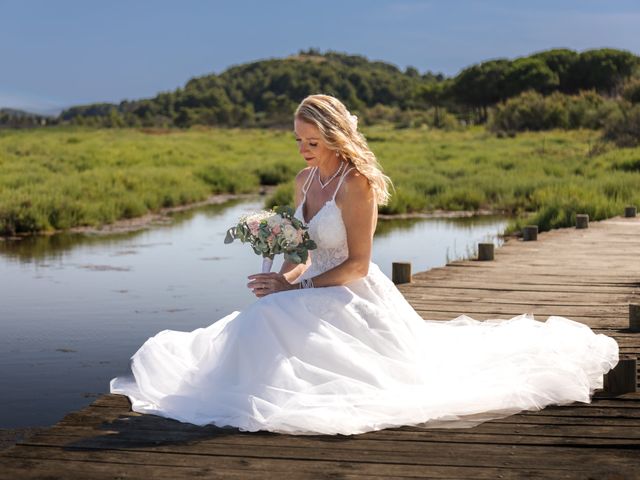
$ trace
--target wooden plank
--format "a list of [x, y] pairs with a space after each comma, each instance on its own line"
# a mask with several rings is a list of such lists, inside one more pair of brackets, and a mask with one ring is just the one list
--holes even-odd
[[535, 310], [535, 314], [549, 316], [564, 316], [566, 317], [577, 316], [584, 318], [606, 319], [617, 318], [624, 318], [625, 314], [628, 310], [628, 306], [621, 306], [611, 305], [608, 310], [606, 306], [601, 306], [597, 307], [593, 306], [565, 306], [561, 305], [549, 306], [545, 305], [521, 303], [501, 304], [487, 304], [480, 302], [473, 302], [467, 305], [463, 303], [453, 301], [447, 302], [443, 300], [437, 303], [418, 300], [417, 299], [411, 302], [415, 308], [430, 309], [441, 311], [470, 311], [477, 313], [496, 314], [518, 312], [523, 313]]
[[[585, 423], [574, 425], [559, 425], [548, 422], [523, 424], [496, 424], [488, 422], [469, 429], [424, 429], [413, 427], [422, 433], [430, 432], [441, 438], [445, 438], [445, 434], [470, 434], [474, 436], [480, 434], [523, 435], [546, 437], [565, 436], [579, 438], [619, 439], [632, 440], [637, 443], [640, 438], [640, 431], [634, 426], [618, 426], [614, 427], [606, 426], [595, 427], [591, 424]], [[70, 432], [83, 432], [87, 429], [94, 430], [98, 427], [113, 428], [112, 422], [116, 422], [120, 428], [126, 428], [121, 413], [98, 411], [101, 409], [94, 409], [85, 411], [69, 418], [48, 430], [47, 434], [65, 435]], [[166, 419], [158, 418], [156, 420], [145, 423], [139, 422], [135, 425], [137, 429], [158, 431], [167, 430], [172, 432], [179, 431], [187, 433], [201, 433], [202, 427], [177, 422]], [[370, 438], [365, 435], [360, 438]], [[386, 429], [390, 432], [395, 429]]]
[[[537, 412], [524, 412], [501, 419], [492, 420], [486, 424], [501, 423], [539, 423], [560, 425], [564, 424], [611, 425], [621, 425], [640, 426], [640, 416], [633, 417], [635, 410], [619, 410], [614, 406], [607, 406], [599, 407], [594, 404], [584, 404], [587, 410], [583, 408], [571, 410], [572, 406], [563, 406], [561, 411], [574, 414], [557, 416], [558, 409], [553, 409], [549, 407]], [[105, 425], [121, 417], [140, 417], [144, 415], [126, 410], [119, 407], [114, 408], [106, 406], [93, 406], [90, 411], [73, 412], [57, 425]], [[176, 424], [172, 423], [167, 428], [173, 429], [177, 428], [198, 430], [200, 427], [194, 425], [183, 423]]]
[[435, 281], [431, 283], [427, 281], [414, 281], [414, 283], [400, 285], [399, 288], [404, 294], [405, 291], [410, 294], [413, 290], [431, 289], [435, 292], [441, 291], [462, 290], [459, 295], [463, 296], [465, 291], [506, 292], [532, 292], [595, 293], [630, 294], [629, 286], [616, 286], [588, 285], [576, 283], [568, 283], [564, 282], [556, 284], [548, 282], [532, 283], [514, 283], [491, 281], [470, 281], [472, 280], [461, 281], [453, 279], [445, 281]]
[[197, 437], [180, 432], [163, 432], [154, 435], [151, 431], [130, 432], [126, 435], [105, 434], [101, 436], [82, 434], [60, 436], [41, 434], [23, 445], [33, 446], [59, 447], [68, 450], [114, 450], [159, 452], [167, 454], [182, 453], [216, 456], [233, 456], [247, 458], [291, 459], [317, 461], [382, 463], [391, 464], [432, 465], [527, 468], [539, 468], [539, 456], [554, 452], [545, 457], [545, 467], [556, 469], [571, 469], [571, 465], [597, 462], [602, 465], [632, 468], [637, 467], [640, 458], [637, 449], [622, 449], [609, 445], [603, 445], [598, 448], [588, 448], [564, 445], [498, 444], [463, 442], [465, 455], [461, 457], [455, 445], [461, 446], [459, 442], [417, 441], [370, 441], [365, 438], [296, 436], [276, 435], [272, 444], [264, 444], [273, 436], [253, 433], [223, 434]]
[[[17, 476], [12, 478], [45, 478], [41, 476], [33, 476], [34, 470], [59, 471], [64, 474], [71, 470], [80, 472], [84, 475], [90, 472], [93, 479], [95, 475], [114, 473], [125, 478], [143, 478], [143, 474], [152, 474], [151, 478], [182, 478], [185, 473], [196, 478], [203, 475], [207, 478], [265, 478], [265, 474], [282, 478], [427, 478], [474, 478], [492, 480], [499, 478], [516, 478], [522, 475], [532, 478], [548, 477], [584, 480], [584, 471], [546, 468], [518, 469], [495, 467], [423, 465], [356, 462], [309, 461], [292, 459], [272, 459], [230, 456], [218, 456], [129, 451], [95, 450], [90, 451], [64, 450], [48, 447], [22, 447], [16, 454], [17, 461], [4, 463], [0, 456], [0, 468], [18, 464], [13, 473], [28, 472], [31, 476]], [[139, 467], [152, 466], [157, 470], [149, 472]], [[76, 478], [84, 480], [87, 476], [63, 476], [71, 479]], [[95, 465], [99, 468], [87, 471], [87, 465]]]

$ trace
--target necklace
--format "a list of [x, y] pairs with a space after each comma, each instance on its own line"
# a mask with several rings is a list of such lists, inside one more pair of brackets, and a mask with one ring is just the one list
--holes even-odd
[[319, 169], [318, 170], [318, 175], [317, 177], [321, 187], [323, 189], [340, 173], [344, 165], [344, 162], [341, 162], [338, 168], [334, 174], [325, 182], [321, 181]]

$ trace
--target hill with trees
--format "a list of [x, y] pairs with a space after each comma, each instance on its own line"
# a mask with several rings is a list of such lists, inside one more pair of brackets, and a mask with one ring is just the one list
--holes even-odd
[[407, 126], [424, 123], [437, 127], [488, 122], [490, 109], [528, 91], [545, 96], [552, 94], [576, 95], [587, 90], [605, 98], [616, 98], [631, 80], [639, 76], [640, 58], [631, 52], [612, 49], [600, 49], [578, 52], [567, 49], [553, 49], [514, 59], [494, 59], [473, 65], [450, 77], [430, 72], [422, 74], [412, 67], [401, 70], [397, 66], [379, 61], [370, 61], [366, 57], [330, 51], [323, 53], [316, 49], [310, 49], [285, 58], [264, 60], [234, 66], [219, 74], [210, 74], [190, 79], [184, 86], [173, 91], [160, 93], [153, 98], [122, 102], [118, 104], [100, 103], [72, 107], [62, 112], [56, 122], [105, 127], [189, 127], [195, 125], [234, 127], [277, 127], [290, 125], [291, 116], [298, 103], [307, 95], [320, 92], [337, 96], [367, 124], [385, 121]]

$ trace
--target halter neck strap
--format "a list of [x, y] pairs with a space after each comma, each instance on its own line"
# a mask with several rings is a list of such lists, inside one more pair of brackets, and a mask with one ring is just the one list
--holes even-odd
[[304, 195], [304, 198], [306, 198], [306, 195], [310, 186], [312, 182], [313, 177], [317, 168], [318, 167], [312, 167], [310, 172], [304, 183], [302, 187], [302, 191]]
[[351, 168], [345, 170], [345, 171], [341, 176], [339, 180], [338, 184], [335, 191], [334, 192], [332, 200], [335, 200], [336, 195], [342, 184], [345, 178], [351, 170], [355, 169], [355, 167], [351, 167]]

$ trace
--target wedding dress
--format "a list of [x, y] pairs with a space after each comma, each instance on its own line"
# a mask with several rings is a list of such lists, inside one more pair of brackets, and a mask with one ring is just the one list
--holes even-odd
[[[260, 298], [242, 312], [236, 311], [203, 328], [188, 332], [164, 330], [147, 340], [131, 358], [132, 375], [111, 379], [110, 392], [129, 396], [133, 411], [152, 414], [198, 425], [232, 426], [244, 431], [264, 430], [296, 434], [354, 434], [396, 426], [411, 425], [430, 427], [468, 427], [525, 410], [538, 410], [550, 404], [589, 402], [594, 391], [603, 386], [603, 375], [618, 363], [618, 345], [613, 338], [593, 332], [589, 327], [563, 317], [552, 316], [542, 323], [528, 313], [505, 320], [476, 321], [464, 314], [450, 321], [432, 321], [421, 318], [376, 264], [371, 263], [367, 275], [346, 285], [279, 292]], [[310, 236], [318, 245], [311, 253], [312, 263], [302, 277], [313, 277], [343, 262], [348, 256], [346, 230], [334, 195], [308, 223]], [[309, 182], [295, 216], [305, 222], [302, 211]], [[347, 172], [340, 177], [335, 191], [339, 188]]]

